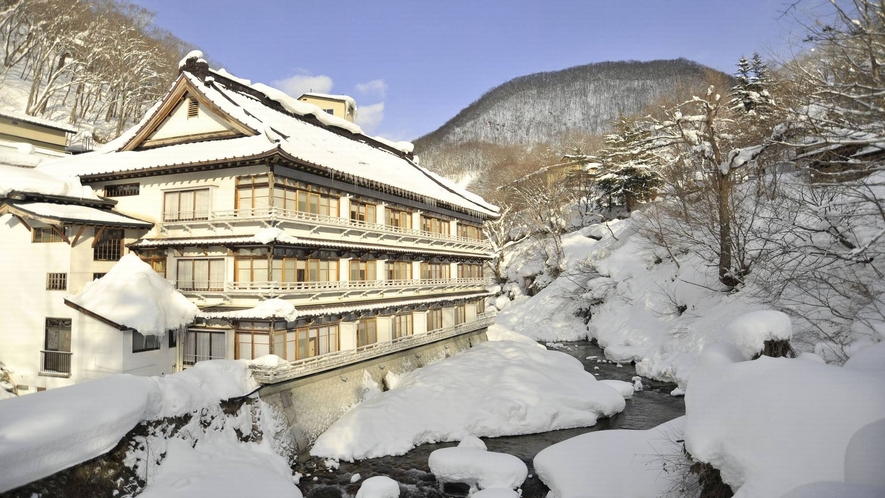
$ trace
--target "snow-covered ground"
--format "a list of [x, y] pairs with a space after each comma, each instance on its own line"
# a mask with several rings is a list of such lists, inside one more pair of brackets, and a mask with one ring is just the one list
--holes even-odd
[[311, 451], [312, 455], [343, 460], [350, 460], [402, 454], [420, 444], [444, 441], [460, 441], [469, 436], [490, 437], [534, 433], [560, 429], [595, 425], [598, 418], [610, 416], [623, 410], [626, 401], [620, 392], [586, 372], [579, 361], [564, 353], [539, 348], [537, 344], [507, 340], [486, 342], [454, 357], [396, 377], [388, 373], [387, 383], [390, 389], [364, 401], [345, 414], [317, 439]]

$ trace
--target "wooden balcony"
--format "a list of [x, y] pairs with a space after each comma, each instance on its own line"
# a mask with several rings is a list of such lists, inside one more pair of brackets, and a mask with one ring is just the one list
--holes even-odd
[[487, 241], [400, 227], [343, 218], [269, 207], [235, 210], [164, 213], [164, 221], [158, 225], [161, 232], [172, 237], [239, 235], [258, 227], [277, 227], [296, 237], [325, 238], [338, 242], [354, 242], [400, 246], [404, 244], [431, 249], [465, 251], [485, 254], [491, 251], [491, 246]]
[[250, 365], [254, 379], [263, 384], [273, 384], [326, 371], [393, 353], [410, 349], [419, 346], [485, 328], [494, 323], [495, 319], [495, 312], [487, 312], [477, 316], [476, 320], [419, 334], [405, 336], [389, 341], [372, 343], [354, 350], [345, 350], [333, 352], [327, 354], [290, 362], [285, 362], [273, 367], [255, 364]]
[[262, 282], [242, 282], [180, 281], [176, 282], [176, 288], [186, 294], [224, 294], [230, 296], [249, 296], [287, 298], [301, 298], [316, 299], [323, 295], [334, 295], [342, 299], [347, 297], [391, 294], [424, 293], [444, 291], [454, 291], [483, 288], [492, 282], [487, 278], [450, 278], [446, 279], [371, 280], [359, 281], [283, 282], [268, 281]]

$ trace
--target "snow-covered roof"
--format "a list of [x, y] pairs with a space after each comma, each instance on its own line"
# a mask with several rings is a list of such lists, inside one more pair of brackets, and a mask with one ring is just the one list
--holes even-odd
[[77, 133], [77, 128], [67, 124], [40, 117], [32, 116], [20, 112], [8, 110], [0, 110], [0, 117], [3, 117], [32, 124], [36, 124], [41, 126], [71, 133]]
[[48, 220], [69, 223], [89, 225], [143, 228], [149, 229], [153, 227], [153, 223], [141, 220], [103, 209], [73, 204], [63, 204], [43, 202], [9, 202], [6, 207], [17, 213], [43, 220]]
[[[253, 235], [185, 238], [143, 239], [129, 245], [130, 248], [139, 249], [166, 247], [181, 247], [197, 245], [201, 246], [239, 244], [267, 244], [271, 242], [277, 242], [290, 245], [333, 249], [354, 250], [408, 254], [420, 254], [457, 255], [458, 251], [453, 249], [438, 250], [412, 247], [401, 245], [386, 245], [344, 242], [336, 242], [325, 239], [311, 239], [291, 236], [281, 232], [278, 236], [267, 236], [267, 230], [280, 230], [278, 229], [266, 229]], [[475, 252], [465, 252], [464, 256], [478, 257]]]
[[200, 312], [197, 316], [201, 318], [228, 318], [251, 319], [284, 318], [291, 321], [298, 317], [304, 317], [322, 315], [340, 315], [349, 313], [412, 305], [431, 304], [440, 302], [473, 299], [490, 296], [491, 292], [481, 291], [430, 298], [418, 298], [362, 302], [356, 302], [344, 305], [327, 305], [296, 307], [282, 307], [275, 302], [281, 300], [269, 300], [254, 308], [225, 311]]
[[191, 323], [198, 312], [198, 308], [173, 287], [171, 282], [162, 277], [149, 265], [133, 254], [127, 254], [118, 261], [105, 276], [87, 284], [80, 293], [67, 297], [66, 301], [118, 325], [122, 328], [132, 328], [145, 335], [156, 335], [163, 336], [165, 332]]
[[259, 83], [246, 86], [244, 80], [231, 78], [229, 74], [210, 70], [210, 77], [204, 82], [187, 72], [182, 73], [169, 95], [180, 85], [188, 84], [188, 91], [200, 95], [250, 135], [220, 140], [188, 143], [142, 150], [124, 151], [163, 107], [156, 105], [138, 125], [113, 142], [113, 147], [105, 147], [95, 152], [41, 165], [41, 170], [83, 177], [160, 169], [195, 164], [215, 163], [270, 154], [278, 154], [291, 160], [326, 170], [333, 176], [348, 182], [378, 188], [393, 187], [405, 193], [425, 197], [431, 205], [440, 202], [482, 216], [497, 216], [498, 208], [479, 197], [415, 164], [410, 158], [412, 143], [392, 143], [364, 135], [360, 127], [346, 120], [327, 114], [314, 105], [302, 102], [280, 91]]
[[40, 170], [7, 165], [0, 165], [0, 198], [8, 196], [12, 192], [20, 192], [24, 193], [71, 197], [89, 199], [98, 199], [93, 190], [89, 187], [82, 186], [79, 180], [72, 174], [67, 176], [50, 174]]

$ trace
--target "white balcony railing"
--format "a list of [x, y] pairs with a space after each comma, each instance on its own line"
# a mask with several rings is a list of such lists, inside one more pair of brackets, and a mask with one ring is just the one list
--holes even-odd
[[378, 342], [364, 346], [354, 350], [344, 350], [304, 359], [290, 362], [285, 362], [273, 367], [262, 365], [251, 365], [253, 376], [259, 383], [268, 384], [281, 382], [337, 368], [388, 354], [413, 348], [422, 345], [485, 328], [495, 322], [495, 312], [487, 312], [477, 316], [476, 320], [420, 334], [404, 336], [390, 341]]
[[416, 291], [424, 289], [457, 288], [484, 287], [492, 282], [488, 279], [482, 278], [452, 278], [448, 279], [423, 279], [355, 281], [285, 282], [268, 281], [262, 282], [218, 282], [176, 281], [176, 288], [181, 291], [188, 292], [221, 292], [238, 294], [291, 294], [325, 292], [340, 292], [352, 290], [382, 291], [389, 290], [405, 290], [412, 289]]
[[231, 225], [244, 222], [258, 221], [273, 224], [290, 222], [307, 223], [314, 227], [338, 228], [346, 231], [354, 230], [392, 237], [406, 238], [417, 241], [437, 242], [456, 246], [461, 248], [488, 251], [491, 247], [487, 241], [451, 235], [357, 220], [346, 218], [269, 207], [264, 208], [249, 208], [230, 210], [164, 213], [164, 221], [160, 227], [167, 232], [169, 227], [180, 226], [191, 227], [200, 225], [213, 226], [217, 224]]

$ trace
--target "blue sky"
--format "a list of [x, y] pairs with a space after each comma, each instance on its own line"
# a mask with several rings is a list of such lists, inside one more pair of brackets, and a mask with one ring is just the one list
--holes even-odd
[[357, 99], [362, 127], [368, 132], [396, 140], [412, 140], [435, 129], [494, 86], [521, 75], [610, 60], [648, 60], [684, 57], [732, 74], [739, 55], [784, 50], [792, 25], [790, 16], [777, 20], [786, 4], [781, 0], [438, 0], [252, 0], [248, 1], [206, 0], [134, 0], [138, 4], [158, 14], [155, 23], [204, 51], [213, 63], [241, 77], [269, 84], [296, 94], [303, 90], [347, 94]]

